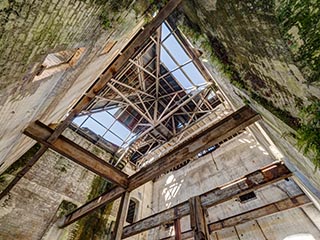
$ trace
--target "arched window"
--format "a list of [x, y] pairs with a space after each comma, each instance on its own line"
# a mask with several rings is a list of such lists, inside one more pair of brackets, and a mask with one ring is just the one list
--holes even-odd
[[138, 201], [135, 199], [131, 198], [129, 204], [126, 220], [126, 222], [130, 223], [130, 224], [134, 222], [136, 220], [138, 209]]
[[307, 233], [298, 233], [300, 234], [296, 234], [285, 237], [284, 240], [315, 240], [315, 239], [311, 234]]

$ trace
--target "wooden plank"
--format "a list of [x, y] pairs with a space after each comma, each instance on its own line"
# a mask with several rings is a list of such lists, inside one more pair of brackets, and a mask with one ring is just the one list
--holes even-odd
[[197, 196], [190, 199], [189, 198], [190, 216], [190, 223], [191, 228], [193, 231], [193, 235], [195, 240], [208, 240], [207, 230], [207, 226], [205, 217], [203, 209], [201, 203], [200, 196]]
[[234, 216], [224, 219], [208, 224], [209, 231], [210, 233], [227, 227], [231, 227], [250, 221], [273, 214], [284, 211], [294, 208], [303, 206], [304, 205], [313, 203], [306, 195], [302, 194], [297, 196], [278, 201], [279, 202], [272, 203], [259, 208], [254, 209]]
[[[280, 180], [291, 176], [291, 172], [281, 163], [277, 163], [256, 171], [249, 174], [240, 179], [226, 185], [219, 187], [200, 195], [201, 205], [203, 208], [207, 208], [229, 200], [257, 189], [273, 183]], [[148, 217], [128, 226], [125, 227], [123, 233], [123, 238], [129, 237], [168, 222], [172, 222], [174, 219], [183, 217], [190, 214], [190, 207], [188, 201], [186, 201], [166, 210]]]
[[181, 222], [180, 219], [175, 219], [174, 221], [174, 225], [175, 235], [174, 240], [182, 240], [181, 226]]
[[118, 211], [115, 227], [116, 228], [115, 230], [113, 239], [116, 240], [121, 240], [122, 232], [123, 232], [123, 228], [127, 214], [128, 209], [129, 205], [130, 193], [128, 192], [126, 192], [122, 194], [121, 200]]
[[[260, 118], [258, 114], [249, 107], [246, 106], [231, 114], [209, 128], [205, 131], [198, 134], [187, 141], [179, 144], [174, 149], [151, 164], [143, 168], [135, 174], [129, 177], [129, 182], [128, 191], [131, 191], [140, 186], [166, 172], [184, 161], [188, 158], [193, 157], [201, 151], [210, 147], [229, 137], [248, 126]], [[85, 208], [92, 211], [114, 200], [115, 199], [108, 198], [109, 194], [108, 192], [101, 195], [104, 202], [96, 205], [94, 201], [84, 205]], [[73, 213], [66, 216], [64, 223], [59, 226], [64, 227], [75, 221], [81, 217], [82, 207], [80, 207]], [[87, 215], [87, 210], [83, 212]]]
[[53, 130], [47, 126], [38, 121], [26, 127], [24, 132], [26, 135], [46, 146], [49, 147], [62, 155], [68, 158], [90, 170], [95, 173], [107, 179], [116, 184], [126, 188], [128, 185], [128, 176], [121, 171], [80, 146], [68, 139], [63, 136], [59, 136], [57, 140], [53, 143], [49, 143], [47, 139], [49, 138], [53, 132]]
[[260, 119], [260, 116], [248, 106], [244, 106], [237, 111], [231, 114], [204, 131], [182, 143], [178, 143], [169, 153], [159, 158], [151, 164], [144, 167], [138, 172], [129, 178], [129, 190], [131, 191], [140, 186], [171, 169], [186, 160], [195, 156], [201, 151], [210, 147], [229, 137], [248, 126], [259, 119]]

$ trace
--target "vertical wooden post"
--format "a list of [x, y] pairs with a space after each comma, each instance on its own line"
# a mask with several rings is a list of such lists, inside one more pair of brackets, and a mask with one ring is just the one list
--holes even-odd
[[175, 240], [182, 240], [181, 226], [180, 219], [175, 219], [174, 222], [175, 238]]
[[208, 234], [206, 221], [203, 209], [201, 205], [200, 196], [194, 197], [189, 199], [190, 211], [190, 221], [191, 229], [193, 230], [194, 234], [194, 239], [197, 240], [208, 240]]
[[115, 227], [114, 236], [113, 240], [121, 240], [123, 229], [129, 205], [129, 199], [130, 193], [128, 192], [126, 192], [122, 194], [121, 200], [119, 208], [117, 215]]

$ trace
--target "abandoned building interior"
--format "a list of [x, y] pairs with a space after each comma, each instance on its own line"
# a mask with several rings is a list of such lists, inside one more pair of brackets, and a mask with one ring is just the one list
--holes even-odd
[[320, 61], [320, 5], [318, 1], [286, 0], [261, 1], [251, 0], [171, 0], [167, 1], [83, 0], [1, 0], [0, 5], [0, 125], [0, 240], [170, 240], [194, 239], [200, 240], [320, 240], [320, 140], [320, 87], [319, 83]]

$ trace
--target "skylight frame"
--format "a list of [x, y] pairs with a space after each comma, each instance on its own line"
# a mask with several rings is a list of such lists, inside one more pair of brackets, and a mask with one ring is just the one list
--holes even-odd
[[[148, 117], [149, 121], [145, 121], [146, 118], [139, 113], [140, 117], [135, 126], [129, 128], [123, 124], [131, 132], [128, 137], [134, 135], [131, 139], [145, 139], [146, 135], [154, 139], [154, 141], [160, 143], [169, 139], [164, 134], [170, 131], [171, 137], [178, 134], [195, 121], [214, 109], [206, 98], [210, 94], [204, 92], [211, 88], [208, 84], [208, 82], [201, 72], [189, 53], [181, 42], [176, 33], [178, 28], [172, 29], [168, 22], [164, 22], [162, 26], [167, 26], [170, 31], [167, 37], [161, 40], [161, 34], [159, 38], [159, 28], [150, 38], [148, 42], [144, 44], [141, 51], [135, 55], [136, 57], [130, 60], [126, 66], [108, 83], [109, 85], [96, 97], [96, 101], [85, 111], [80, 114], [80, 116], [88, 116], [91, 118], [95, 114], [119, 107], [125, 112], [131, 104], [139, 107], [146, 112], [152, 111]], [[174, 37], [176, 41], [188, 57], [188, 61], [181, 64], [173, 57], [172, 59], [178, 64], [176, 68], [171, 71], [166, 70], [165, 74], [160, 75], [160, 62], [161, 55], [151, 56], [150, 52], [160, 52], [158, 47], [171, 36]], [[123, 101], [123, 97], [115, 97], [114, 89], [117, 85], [116, 81], [126, 80], [124, 79], [131, 79], [126, 84], [136, 83], [131, 87], [136, 88], [136, 86], [141, 87], [141, 91], [149, 91], [158, 96], [157, 105], [157, 109], [145, 96], [133, 93], [128, 95], [127, 102]], [[201, 75], [204, 81], [202, 84], [195, 84], [190, 78], [183, 68], [190, 64], [198, 71], [198, 74]], [[174, 76], [174, 72], [180, 70], [193, 87], [188, 89], [182, 86], [181, 82]], [[161, 99], [166, 99], [170, 95], [175, 96], [178, 100], [178, 105], [182, 109], [175, 114], [175, 105], [167, 107], [166, 104], [170, 105], [170, 101]], [[120, 152], [131, 147], [127, 143], [130, 141], [126, 140], [119, 148]], [[139, 60], [143, 61], [144, 54], [149, 54], [145, 65], [139, 67]], [[165, 109], [173, 115], [158, 113], [158, 105], [161, 109]], [[143, 87], [139, 85], [140, 78], [150, 85]], [[168, 92], [164, 85], [159, 84], [160, 80], [165, 82], [172, 92]], [[174, 89], [172, 83], [178, 84], [179, 90]], [[194, 111], [191, 106], [199, 107], [200, 111]], [[162, 95], [158, 95], [160, 90], [168, 94]], [[157, 122], [156, 116], [163, 121]], [[196, 98], [200, 98], [203, 102], [198, 102]], [[119, 113], [117, 119], [119, 119], [123, 116]], [[103, 133], [103, 138], [110, 129]], [[158, 91], [154, 86], [158, 84]], [[159, 81], [153, 84], [152, 80]], [[99, 104], [99, 109], [94, 108]], [[83, 122], [78, 128], [82, 128]], [[139, 153], [139, 148], [135, 150]], [[162, 127], [163, 132], [159, 131]], [[155, 63], [156, 67], [152, 68]]]

